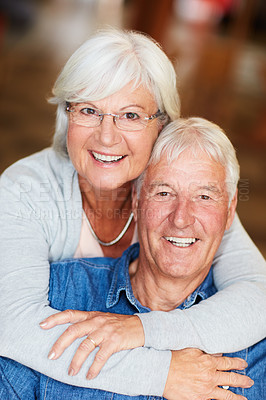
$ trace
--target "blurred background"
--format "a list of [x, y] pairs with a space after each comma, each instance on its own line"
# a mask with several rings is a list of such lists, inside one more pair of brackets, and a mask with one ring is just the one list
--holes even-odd
[[0, 173], [13, 162], [50, 145], [54, 128], [55, 108], [47, 103], [53, 83], [68, 57], [95, 29], [108, 25], [130, 29], [135, 29], [148, 33], [160, 43], [173, 62], [177, 72], [182, 108], [182, 116], [196, 115], [210, 119], [223, 127], [236, 148], [241, 167], [238, 212], [246, 229], [266, 258], [266, 50], [266, 0], [0, 0]]

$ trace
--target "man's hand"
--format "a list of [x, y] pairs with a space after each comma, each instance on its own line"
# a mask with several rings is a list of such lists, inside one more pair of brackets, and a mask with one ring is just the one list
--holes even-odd
[[100, 347], [87, 374], [87, 378], [91, 379], [97, 376], [101, 369], [112, 354], [119, 351], [143, 346], [145, 341], [143, 328], [140, 320], [137, 316], [106, 313], [97, 311], [89, 312], [73, 310], [67, 310], [53, 315], [49, 317], [39, 325], [44, 329], [49, 329], [61, 324], [72, 323], [55, 343], [49, 353], [49, 358], [54, 360], [60, 357], [64, 350], [74, 342], [78, 338], [86, 336], [86, 338], [80, 345], [70, 364], [69, 371], [69, 375], [76, 375], [89, 354], [97, 347]]
[[241, 370], [247, 368], [247, 363], [243, 360], [239, 358], [232, 358], [219, 356], [209, 355], [197, 349], [183, 349], [185, 350], [172, 351], [172, 359], [164, 393], [164, 397], [170, 400], [207, 400], [211, 399], [220, 400], [247, 400], [245, 397], [234, 394], [229, 390], [224, 389], [218, 386], [227, 386], [247, 388], [251, 387], [255, 382], [245, 375], [226, 371], [234, 370]]

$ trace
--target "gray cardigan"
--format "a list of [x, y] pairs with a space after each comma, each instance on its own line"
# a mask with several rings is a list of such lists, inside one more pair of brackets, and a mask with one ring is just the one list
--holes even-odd
[[246, 233], [236, 216], [232, 227], [225, 235], [214, 262], [214, 280], [219, 292], [210, 298], [187, 310], [177, 310], [167, 313], [154, 311], [140, 316], [145, 332], [145, 347], [118, 353], [112, 356], [99, 376], [90, 382], [85, 377], [92, 355], [87, 361], [78, 375], [70, 378], [67, 373], [68, 367], [76, 349], [82, 339], [71, 345], [57, 361], [48, 360], [47, 355], [52, 345], [61, 333], [65, 330], [66, 326], [59, 326], [47, 331], [40, 329], [38, 323], [56, 311], [49, 307], [47, 298], [49, 283], [49, 262], [73, 257], [80, 238], [82, 210], [82, 204], [76, 171], [69, 160], [63, 158], [49, 148], [17, 162], [3, 173], [0, 182], [0, 277], [1, 281], [0, 294], [0, 354], [15, 360], [60, 381], [79, 386], [90, 387], [132, 395], [136, 393], [162, 396], [171, 359], [171, 352], [167, 349], [180, 349], [186, 347], [197, 347], [207, 352], [232, 352], [249, 346], [262, 339], [266, 334], [266, 274], [265, 261]]

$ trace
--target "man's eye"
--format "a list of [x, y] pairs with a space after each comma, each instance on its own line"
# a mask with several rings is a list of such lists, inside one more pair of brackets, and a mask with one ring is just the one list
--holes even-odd
[[166, 197], [170, 195], [170, 193], [165, 191], [157, 193], [157, 196], [164, 197]]
[[127, 112], [123, 114], [122, 117], [123, 118], [129, 120], [136, 120], [140, 118], [140, 117], [137, 113], [131, 112]]
[[204, 200], [210, 200], [210, 196], [206, 195], [200, 195], [200, 198]]
[[79, 111], [83, 114], [88, 115], [98, 115], [98, 113], [95, 109], [91, 108], [89, 108], [85, 107], [87, 108], [83, 108]]

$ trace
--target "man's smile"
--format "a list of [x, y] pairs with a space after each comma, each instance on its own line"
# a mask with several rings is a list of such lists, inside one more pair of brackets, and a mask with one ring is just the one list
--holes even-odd
[[178, 237], [168, 236], [164, 236], [164, 240], [165, 239], [172, 244], [177, 247], [188, 247], [192, 245], [200, 239], [196, 238], [192, 238]]

